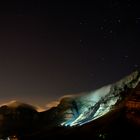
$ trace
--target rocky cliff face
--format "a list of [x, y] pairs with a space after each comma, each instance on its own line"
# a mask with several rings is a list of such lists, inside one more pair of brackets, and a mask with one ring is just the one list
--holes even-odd
[[65, 98], [62, 100], [61, 101], [57, 108], [58, 111], [61, 110], [59, 114], [60, 114], [61, 118], [61, 122], [60, 122], [62, 126], [73, 126], [82, 125], [90, 122], [97, 119], [102, 116], [115, 109], [116, 109], [121, 101], [124, 101], [128, 97], [131, 92], [131, 90], [135, 88], [138, 84], [140, 81], [140, 77], [138, 72], [135, 72], [130, 75], [119, 81], [113, 84], [108, 85], [96, 90], [89, 93], [85, 93], [84, 95], [80, 95], [75, 97], [69, 97]]

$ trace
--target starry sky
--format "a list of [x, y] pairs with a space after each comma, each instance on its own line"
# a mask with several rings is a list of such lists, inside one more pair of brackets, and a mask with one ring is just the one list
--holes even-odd
[[0, 102], [3, 103], [14, 99], [37, 104], [42, 106], [49, 102], [67, 94], [76, 94], [81, 92], [90, 91], [94, 89], [113, 82], [121, 78], [135, 70], [139, 69], [140, 63], [139, 55], [140, 51], [140, 6], [138, 2], [134, 0], [99, 0], [80, 2], [78, 4], [70, 2], [64, 3], [59, 2], [37, 1], [30, 0], [27, 2], [20, 0], [20, 1], [0, 3]]

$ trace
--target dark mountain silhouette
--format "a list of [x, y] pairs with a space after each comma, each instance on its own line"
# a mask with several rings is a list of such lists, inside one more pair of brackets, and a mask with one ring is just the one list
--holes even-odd
[[97, 90], [87, 93], [76, 96], [63, 97], [57, 107], [53, 107], [48, 110], [41, 112], [37, 112], [36, 108], [30, 105], [18, 102], [14, 102], [0, 106], [0, 138], [4, 138], [12, 136], [16, 136], [20, 140], [41, 140], [57, 138], [71, 138], [90, 139], [91, 137], [96, 140], [101, 139], [101, 140], [106, 139], [110, 140], [115, 139], [131, 139], [136, 140], [140, 139], [139, 133], [138, 132], [140, 128], [140, 76], [139, 72], [135, 72], [130, 75], [119, 81], [113, 84], [105, 86]]
[[39, 121], [39, 117], [38, 113], [34, 107], [30, 105], [22, 103], [15, 101], [13, 101], [0, 107], [0, 136], [3, 137], [8, 137], [6, 136], [17, 134], [15, 133], [22, 134], [24, 131], [24, 134], [32, 132], [35, 128], [35, 124], [38, 119]]

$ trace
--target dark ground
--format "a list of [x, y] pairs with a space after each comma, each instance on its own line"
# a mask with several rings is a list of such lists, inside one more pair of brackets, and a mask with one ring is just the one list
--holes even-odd
[[[22, 137], [21, 140], [36, 140], [55, 139], [85, 139], [104, 140], [118, 140], [122, 139], [129, 140], [127, 139], [134, 140], [139, 140], [140, 138], [139, 129], [140, 131], [140, 126], [131, 121], [126, 118], [126, 114], [125, 110], [121, 110], [123, 111], [120, 113], [116, 111], [111, 113], [106, 116], [95, 121], [80, 127], [66, 128], [61, 127], [59, 128], [54, 128], [49, 130], [45, 130], [45, 129], [40, 132], [36, 134], [31, 135], [33, 136]], [[124, 113], [125, 111], [125, 115]]]

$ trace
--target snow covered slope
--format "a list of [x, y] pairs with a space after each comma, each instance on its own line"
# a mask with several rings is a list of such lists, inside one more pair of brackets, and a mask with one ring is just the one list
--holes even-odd
[[63, 113], [64, 115], [64, 121], [60, 124], [63, 126], [71, 126], [82, 125], [89, 122], [94, 120], [106, 114], [112, 110], [115, 109], [115, 105], [117, 105], [122, 101], [128, 96], [126, 91], [130, 89], [131, 89], [135, 88], [140, 81], [140, 77], [138, 72], [135, 72], [130, 75], [119, 81], [113, 84], [108, 85], [96, 90], [81, 96], [72, 97], [68, 98], [64, 98], [58, 107], [60, 108], [62, 106], [68, 106], [66, 105], [70, 106], [66, 108]]

